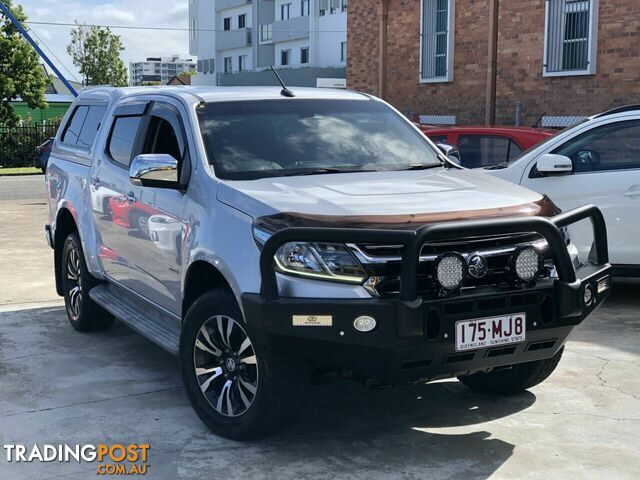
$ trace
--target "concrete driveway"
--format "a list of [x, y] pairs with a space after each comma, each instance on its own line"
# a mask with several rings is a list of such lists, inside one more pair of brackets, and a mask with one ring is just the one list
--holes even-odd
[[[218, 438], [206, 430], [191, 409], [182, 390], [176, 359], [118, 322], [107, 332], [84, 334], [73, 332], [53, 288], [52, 253], [41, 235], [46, 213], [42, 198], [2, 200], [4, 184], [0, 181], [0, 443], [45, 444], [150, 443], [148, 478], [283, 479], [318, 479], [555, 478], [637, 478], [640, 465], [640, 321], [638, 317], [640, 282], [616, 282], [613, 298], [575, 331], [557, 371], [548, 381], [517, 397], [504, 398], [473, 394], [455, 380], [382, 391], [368, 391], [356, 384], [342, 382], [313, 388], [299, 421], [280, 435], [245, 444]], [[95, 463], [7, 463], [2, 450], [0, 478], [95, 478]]]

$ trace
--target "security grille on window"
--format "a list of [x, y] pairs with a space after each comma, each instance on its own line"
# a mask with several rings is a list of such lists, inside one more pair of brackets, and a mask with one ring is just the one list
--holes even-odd
[[302, 47], [300, 53], [301, 59], [300, 63], [303, 64], [308, 64], [309, 62], [309, 48], [307, 47]]
[[453, 80], [453, 56], [454, 0], [422, 0], [421, 48], [421, 69], [420, 74], [421, 80], [426, 82], [449, 81]]
[[545, 56], [544, 73], [551, 76], [556, 75], [588, 74], [595, 73], [594, 56], [591, 48], [595, 43], [597, 0], [546, 0]]

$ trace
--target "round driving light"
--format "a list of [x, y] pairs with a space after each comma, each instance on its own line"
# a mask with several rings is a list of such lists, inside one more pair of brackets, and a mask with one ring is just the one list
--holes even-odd
[[366, 333], [371, 331], [375, 329], [377, 325], [377, 322], [374, 317], [362, 315], [364, 316], [359, 316], [354, 319], [353, 324], [354, 328], [358, 331]]
[[534, 280], [538, 275], [540, 271], [541, 261], [540, 253], [533, 247], [525, 247], [516, 254], [514, 265], [514, 269], [516, 274], [520, 280], [527, 282]]
[[464, 259], [460, 254], [454, 253], [446, 253], [437, 258], [435, 265], [436, 280], [441, 287], [447, 290], [456, 290], [461, 286], [466, 273], [466, 263]]
[[593, 290], [591, 286], [592, 285], [587, 285], [584, 290], [583, 300], [585, 305], [589, 306], [592, 303], [593, 299]]

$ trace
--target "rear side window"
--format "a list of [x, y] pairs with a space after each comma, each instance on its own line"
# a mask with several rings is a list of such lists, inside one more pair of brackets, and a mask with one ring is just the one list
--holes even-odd
[[116, 117], [112, 128], [107, 147], [107, 151], [110, 157], [116, 162], [128, 168], [131, 161], [134, 147], [142, 116], [127, 116], [125, 117]]
[[89, 108], [88, 106], [78, 106], [74, 111], [66, 127], [62, 137], [62, 143], [68, 145], [75, 146], [80, 135], [81, 130], [88, 112]]
[[106, 107], [100, 106], [93, 106], [79, 105], [74, 111], [71, 118], [68, 123], [62, 136], [61, 141], [66, 145], [72, 146], [85, 149], [90, 149], [94, 143], [97, 133], [106, 111]]

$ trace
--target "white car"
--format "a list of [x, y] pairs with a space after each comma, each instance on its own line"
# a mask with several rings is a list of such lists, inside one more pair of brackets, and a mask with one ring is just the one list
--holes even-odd
[[[484, 171], [547, 195], [562, 209], [566, 210], [588, 203], [596, 204], [605, 216], [609, 238], [610, 259], [616, 276], [640, 276], [640, 248], [637, 241], [640, 231], [640, 105], [619, 108], [597, 115], [574, 127], [560, 133], [537, 145], [509, 163], [491, 167]], [[589, 221], [583, 221], [571, 227], [571, 233], [581, 255], [588, 255], [591, 246]]]

